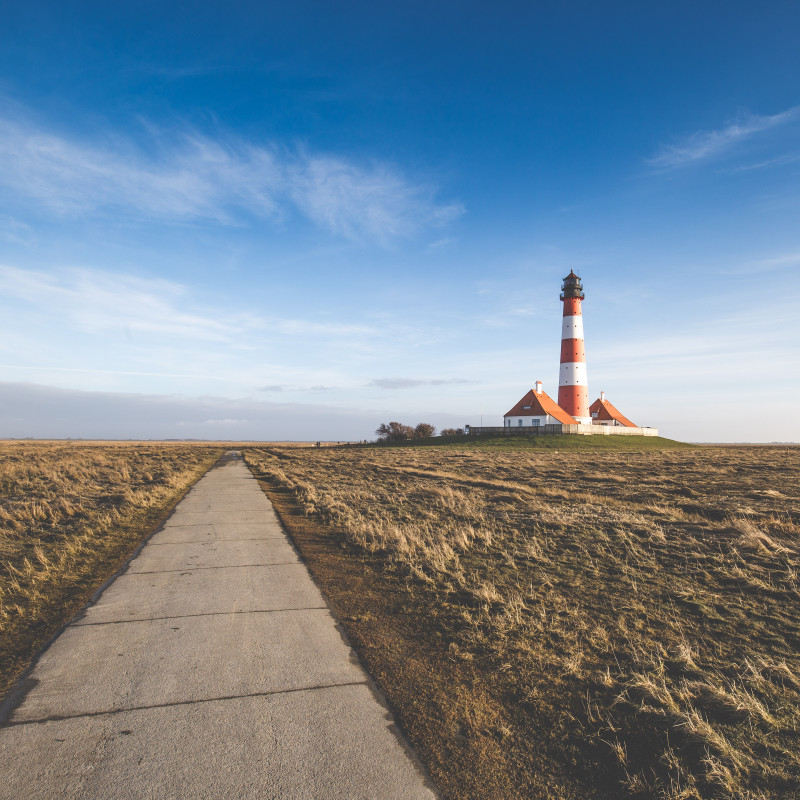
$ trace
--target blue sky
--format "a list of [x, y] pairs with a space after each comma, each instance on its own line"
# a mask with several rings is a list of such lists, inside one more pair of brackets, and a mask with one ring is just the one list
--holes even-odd
[[602, 390], [629, 418], [676, 438], [705, 441], [799, 441], [800, 311], [800, 51], [796, 41], [800, 12], [796, 3], [537, 3], [407, 2], [390, 6], [364, 2], [184, 3], [33, 2], [4, 9], [0, 45], [0, 436], [309, 439], [369, 439], [380, 421], [495, 424], [537, 378], [556, 397], [560, 332], [559, 280], [573, 267], [584, 277], [587, 365], [592, 399]]

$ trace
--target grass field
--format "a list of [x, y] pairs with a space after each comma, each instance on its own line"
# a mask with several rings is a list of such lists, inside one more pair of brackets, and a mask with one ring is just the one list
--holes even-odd
[[25, 668], [37, 651], [92, 595], [158, 523], [191, 484], [221, 455], [225, 448], [219, 446], [158, 443], [0, 442], [0, 695], [5, 692], [15, 677]]
[[779, 798], [800, 796], [800, 586], [800, 447], [755, 447], [636, 449], [545, 448], [507, 442], [469, 447], [456, 442], [450, 447], [248, 448], [245, 457], [267, 490], [336, 611], [445, 796], [454, 800], [510, 798]]

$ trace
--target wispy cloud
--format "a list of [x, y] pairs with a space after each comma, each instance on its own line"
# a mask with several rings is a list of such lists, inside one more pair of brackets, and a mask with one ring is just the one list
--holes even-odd
[[453, 245], [457, 240], [453, 237], [445, 236], [429, 244], [427, 248], [429, 252], [446, 249]]
[[31, 227], [25, 223], [9, 215], [0, 215], [0, 240], [2, 240], [16, 244], [29, 245], [31, 238]]
[[294, 394], [312, 392], [326, 392], [335, 390], [338, 387], [329, 385], [318, 384], [310, 386], [304, 385], [271, 385], [259, 387], [257, 391], [263, 393], [273, 393], [286, 391]]
[[176, 424], [181, 427], [198, 425], [220, 427], [243, 426], [247, 425], [249, 421], [245, 419], [222, 418], [224, 419], [206, 419], [199, 423], [182, 420]]
[[656, 155], [646, 160], [647, 165], [656, 171], [665, 171], [703, 162], [722, 155], [738, 144], [762, 132], [787, 123], [800, 117], [800, 105], [774, 115], [757, 115], [743, 112], [738, 118], [719, 129], [698, 131], [678, 142], [662, 146]]
[[731, 395], [746, 385], [769, 385], [772, 391], [785, 391], [800, 378], [800, 370], [793, 359], [787, 359], [784, 343], [797, 338], [793, 320], [800, 318], [800, 302], [787, 298], [782, 309], [784, 317], [789, 321], [786, 326], [770, 324], [774, 310], [764, 306], [737, 310], [721, 317], [700, 320], [679, 332], [660, 333], [650, 338], [619, 342], [608, 346], [592, 360], [597, 371], [608, 377], [628, 378], [631, 364], [641, 364], [635, 376], [645, 385], [657, 386], [676, 379], [681, 381], [679, 387], [682, 394], [705, 394], [710, 385], [725, 386]]
[[784, 166], [800, 161], [800, 152], [792, 152], [775, 157], [755, 162], [728, 167], [724, 171], [730, 173], [747, 172], [757, 170], [766, 169]]
[[18, 372], [26, 372], [37, 373], [41, 372], [54, 373], [68, 373], [84, 375], [113, 376], [149, 377], [164, 378], [179, 378], [183, 379], [200, 378], [206, 381], [210, 380], [227, 381], [227, 376], [216, 376], [204, 374], [195, 374], [187, 372], [174, 372], [133, 370], [81, 367], [67, 367], [50, 364], [23, 365], [17, 364], [0, 364], [0, 369]]
[[268, 326], [272, 331], [287, 335], [353, 336], [371, 336], [377, 333], [375, 328], [367, 325], [335, 322], [320, 322], [303, 319], [273, 319], [269, 319]]
[[379, 331], [369, 326], [346, 323], [281, 318], [242, 311], [220, 314], [218, 309], [206, 309], [193, 302], [185, 286], [163, 279], [111, 273], [85, 268], [73, 268], [50, 272], [22, 269], [17, 267], [0, 265], [0, 295], [5, 299], [23, 300], [52, 317], [65, 316], [77, 330], [95, 333], [119, 329], [162, 337], [232, 344], [255, 331], [261, 335], [343, 337], [379, 336]]
[[174, 221], [201, 219], [233, 224], [244, 209], [259, 217], [277, 214], [278, 205], [275, 195], [281, 181], [281, 169], [273, 152], [240, 144], [229, 148], [197, 134], [185, 133], [174, 144], [163, 146], [154, 139], [155, 151], [148, 155], [128, 140], [117, 137], [107, 139], [103, 144], [89, 144], [38, 129], [24, 122], [1, 120], [0, 125], [0, 162], [3, 183], [21, 194], [43, 203], [52, 211], [62, 215], [78, 216], [102, 210], [118, 211], [122, 209], [137, 215]]
[[408, 389], [424, 386], [439, 386], [459, 384], [473, 384], [477, 381], [460, 378], [436, 379], [383, 378], [382, 378], [378, 378], [369, 382], [368, 386], [385, 390]]
[[800, 266], [800, 251], [796, 251], [791, 253], [787, 253], [782, 255], [757, 261], [755, 264], [765, 270], [776, 269], [793, 266]]
[[216, 315], [195, 310], [185, 310], [185, 304], [178, 302], [186, 290], [183, 286], [165, 280], [124, 275], [116, 275], [88, 269], [70, 269], [57, 274], [0, 265], [0, 290], [5, 298], [16, 298], [67, 317], [80, 330], [92, 332], [123, 328], [130, 331], [187, 338], [195, 340], [228, 341], [247, 320], [244, 316], [237, 320], [221, 321]]
[[795, 267], [800, 267], [800, 250], [791, 252], [768, 258], [754, 260], [744, 264], [739, 267], [730, 269], [720, 270], [720, 274], [737, 275], [750, 274], [754, 274]]
[[365, 234], [371, 238], [383, 240], [406, 235], [423, 226], [437, 227], [451, 221], [464, 212], [460, 204], [437, 205], [434, 198], [435, 192], [430, 186], [411, 184], [391, 166], [379, 164], [364, 168], [340, 158], [303, 155], [288, 167], [288, 183], [290, 195], [298, 208], [319, 225], [348, 238], [356, 239]]
[[387, 241], [421, 229], [439, 227], [464, 213], [460, 203], [438, 203], [435, 188], [425, 181], [407, 177], [395, 166], [382, 162], [363, 164], [338, 156], [285, 148], [273, 142], [255, 144], [235, 137], [211, 138], [191, 129], [165, 134], [155, 129], [146, 129], [144, 147], [129, 137], [110, 134], [101, 141], [90, 142], [43, 129], [26, 119], [0, 118], [0, 182], [22, 197], [30, 198], [57, 215], [75, 217], [124, 211], [132, 216], [182, 223], [210, 220], [223, 225], [240, 225], [254, 219], [284, 220], [296, 211], [324, 229], [348, 239]]

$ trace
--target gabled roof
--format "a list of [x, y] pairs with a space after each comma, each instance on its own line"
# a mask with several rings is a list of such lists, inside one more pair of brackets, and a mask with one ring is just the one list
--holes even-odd
[[538, 393], [532, 389], [503, 417], [516, 416], [541, 416], [550, 415], [563, 424], [578, 424], [576, 420], [563, 409], [543, 391]]
[[[627, 427], [636, 427], [638, 426], [623, 415], [607, 400], [599, 398], [590, 406], [590, 414], [594, 419], [601, 420], [614, 420]], [[592, 416], [597, 411], [597, 417]]]

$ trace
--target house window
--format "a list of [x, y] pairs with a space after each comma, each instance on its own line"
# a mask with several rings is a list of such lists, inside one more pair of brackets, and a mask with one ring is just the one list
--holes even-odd
[[537, 418], [533, 418], [535, 419], [532, 419], [532, 425], [535, 426], [539, 426], [541, 421]]
[[522, 426], [523, 425], [523, 421], [524, 420], [520, 419], [518, 421], [518, 426]]

